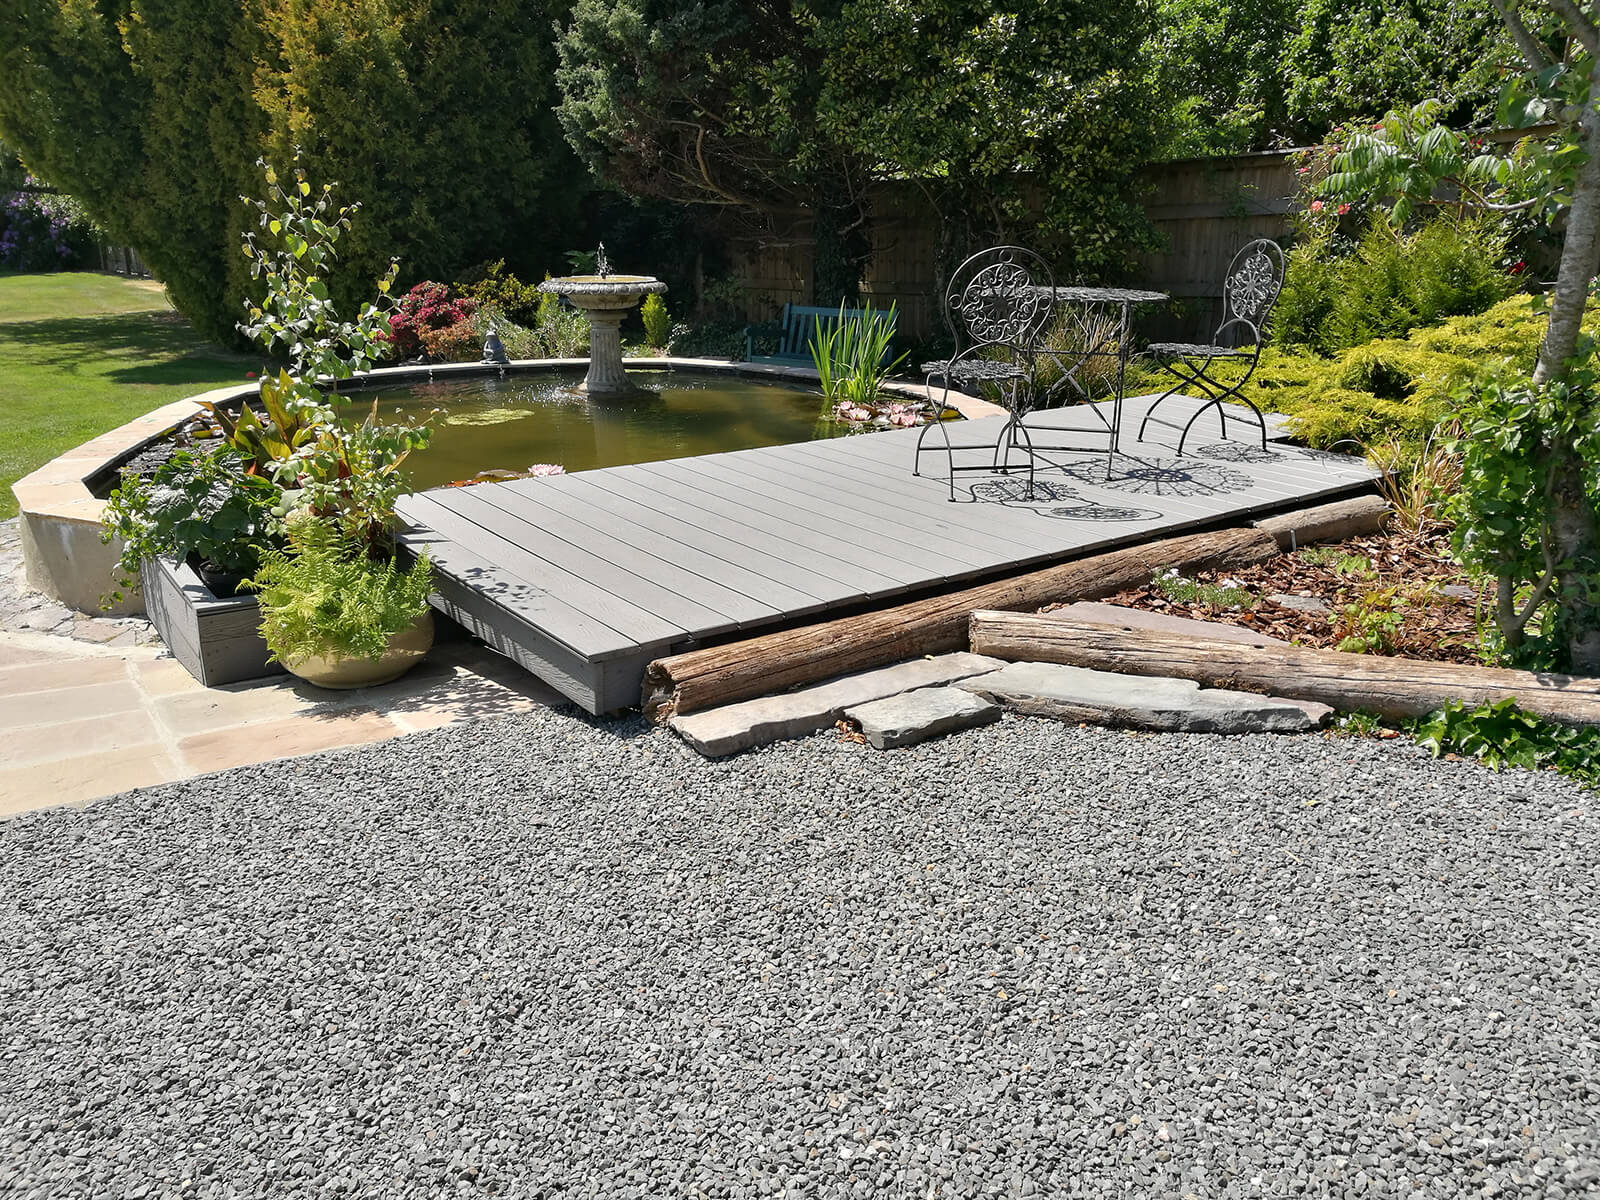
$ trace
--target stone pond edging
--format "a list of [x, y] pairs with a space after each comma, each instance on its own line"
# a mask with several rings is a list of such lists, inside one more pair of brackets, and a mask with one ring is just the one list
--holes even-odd
[[[110, 591], [119, 548], [99, 540], [105, 501], [94, 496], [88, 483], [111, 465], [155, 441], [197, 413], [204, 402], [234, 402], [257, 394], [257, 383], [218, 388], [162, 406], [66, 452], [11, 485], [20, 509], [21, 544], [28, 585], [74, 610], [94, 615], [138, 615], [144, 612], [143, 596], [135, 589], [108, 610], [101, 610], [100, 599]], [[355, 377], [355, 386], [390, 385], [486, 375], [580, 368], [589, 360], [581, 359], [519, 360], [506, 365], [463, 363], [383, 368]], [[629, 368], [681, 370], [816, 383], [817, 373], [804, 368], [666, 356], [626, 359]], [[983, 400], [951, 392], [947, 401], [968, 419], [1000, 414], [1003, 410]], [[908, 398], [924, 399], [926, 390], [919, 384], [892, 382], [885, 389]]]

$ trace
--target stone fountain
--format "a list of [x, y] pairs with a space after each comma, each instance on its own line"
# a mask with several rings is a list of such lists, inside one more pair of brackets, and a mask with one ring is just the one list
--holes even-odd
[[648, 294], [666, 292], [667, 285], [654, 277], [612, 274], [601, 242], [596, 257], [595, 274], [548, 279], [539, 285], [539, 291], [558, 294], [586, 312], [591, 328], [590, 359], [587, 376], [578, 389], [590, 395], [624, 395], [635, 391], [624, 370], [621, 351], [620, 324], [624, 316]]

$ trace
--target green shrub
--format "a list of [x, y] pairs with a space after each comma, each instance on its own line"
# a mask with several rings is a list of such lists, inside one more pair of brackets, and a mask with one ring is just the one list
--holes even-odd
[[[237, 242], [256, 217], [238, 198], [252, 186], [252, 163], [264, 150], [281, 165], [298, 143], [314, 175], [343, 180], [345, 194], [364, 203], [364, 218], [328, 275], [334, 294], [348, 310], [397, 254], [408, 264], [408, 279], [441, 278], [510, 246], [527, 246], [536, 261], [543, 246], [563, 243], [588, 188], [554, 118], [554, 28], [566, 5], [509, 6], [465, 0], [424, 5], [327, 0], [309, 5], [272, 0], [250, 5], [197, 2], [85, 4], [75, 0], [7, 6], [0, 46], [0, 128], [28, 163], [83, 204], [116, 238], [135, 247], [185, 315], [206, 335], [230, 341], [240, 300], [250, 290]], [[530, 224], [549, 237], [526, 238]]]
[[1318, 239], [1295, 247], [1287, 256], [1285, 281], [1272, 317], [1272, 341], [1282, 346], [1307, 346], [1326, 353], [1323, 331], [1331, 315], [1337, 288], [1338, 264], [1325, 239]]
[[1494, 769], [1514, 766], [1529, 770], [1555, 770], [1591, 788], [1600, 787], [1600, 729], [1565, 726], [1526, 712], [1511, 699], [1471, 706], [1454, 701], [1413, 725], [1418, 744], [1432, 751], [1435, 757], [1448, 753], [1478, 758]]
[[[746, 353], [745, 324], [734, 320], [710, 320], [691, 323], [679, 323], [672, 326], [668, 344], [669, 354], [682, 357], [742, 360]], [[776, 349], [777, 339], [774, 335], [766, 347], [758, 339], [756, 351], [770, 353]]]
[[108, 599], [118, 601], [137, 579], [141, 564], [147, 559], [166, 558], [180, 562], [194, 554], [225, 571], [254, 571], [262, 553], [274, 540], [273, 508], [280, 503], [281, 489], [268, 479], [247, 472], [246, 463], [231, 445], [223, 445], [209, 451], [179, 450], [147, 479], [129, 470], [108, 498], [102, 520], [101, 541], [119, 543], [117, 588]]
[[647, 345], [653, 349], [665, 349], [670, 339], [671, 331], [671, 319], [665, 302], [659, 294], [651, 294], [645, 299], [641, 312], [641, 318], [645, 329]]
[[494, 308], [507, 320], [522, 326], [530, 326], [536, 323], [543, 296], [536, 284], [525, 282], [506, 270], [504, 260], [499, 259], [468, 270], [450, 289], [471, 298], [482, 308]]
[[1460, 387], [1503, 360], [1522, 372], [1530, 371], [1548, 322], [1529, 296], [1507, 298], [1486, 312], [1472, 316], [1452, 318], [1435, 327], [1416, 330], [1406, 337], [1376, 340], [1326, 359], [1308, 351], [1268, 347], [1244, 393], [1262, 408], [1289, 416], [1292, 433], [1312, 446], [1364, 452], [1385, 443], [1396, 443], [1395, 449], [1409, 456], [1421, 453], [1432, 430], [1451, 413], [1452, 397]]
[[1498, 224], [1438, 218], [1411, 234], [1398, 235], [1377, 215], [1357, 245], [1348, 251], [1336, 237], [1322, 236], [1291, 252], [1285, 286], [1275, 314], [1274, 341], [1281, 346], [1306, 346], [1327, 356], [1381, 338], [1395, 338], [1452, 316], [1480, 314], [1517, 290], [1520, 281], [1502, 268], [1507, 246]]

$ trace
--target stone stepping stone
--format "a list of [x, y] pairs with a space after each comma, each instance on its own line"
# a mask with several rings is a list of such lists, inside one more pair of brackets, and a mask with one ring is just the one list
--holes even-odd
[[906, 662], [842, 677], [822, 684], [671, 718], [669, 725], [702, 755], [716, 757], [813, 733], [833, 725], [850, 708], [917, 689], [952, 683], [1004, 668], [1004, 661], [963, 651]]
[[1221, 641], [1260, 645], [1286, 645], [1282, 640], [1236, 625], [1168, 615], [1147, 610], [1099, 602], [1077, 602], [1052, 610], [1052, 614], [1076, 620], [1117, 626], [1133, 630], [1175, 633]]
[[1193, 681], [1175, 678], [1128, 675], [1047, 663], [1017, 662], [992, 673], [956, 684], [1022, 713], [1075, 721], [1161, 731], [1222, 733], [1303, 732], [1319, 728], [1333, 712], [1322, 704], [1221, 689], [1203, 689]]
[[884, 750], [907, 746], [947, 734], [997, 721], [1001, 715], [1001, 707], [986, 698], [960, 688], [934, 687], [918, 689], [846, 709], [844, 716], [858, 723], [867, 742], [877, 749]]
[[1288, 609], [1315, 616], [1325, 616], [1331, 612], [1330, 606], [1320, 598], [1286, 593], [1275, 593], [1264, 597], [1268, 600]]

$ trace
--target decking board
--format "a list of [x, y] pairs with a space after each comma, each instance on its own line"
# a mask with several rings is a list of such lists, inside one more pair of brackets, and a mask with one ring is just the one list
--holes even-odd
[[[963, 473], [951, 504], [943, 453], [924, 455], [920, 477], [910, 474], [919, 429], [899, 430], [425, 493], [401, 500], [407, 545], [433, 553], [442, 606], [592, 712], [631, 703], [646, 662], [663, 654], [828, 612], [967, 584], [1115, 547], [1300, 506], [1370, 487], [1379, 474], [1364, 463], [1272, 444], [1264, 457], [1258, 440], [1226, 443], [1198, 431], [1181, 460], [1167, 442], [1132, 438], [1149, 397], [1127, 402], [1122, 446], [1107, 477], [1105, 450], [1045, 452], [1039, 456], [1035, 499], [1025, 499], [1025, 474]], [[1068, 424], [1095, 435], [1082, 408], [1031, 416], [1044, 438]], [[960, 441], [992, 440], [1004, 419], [997, 417], [962, 423], [949, 431]], [[1198, 402], [1185, 398], [1168, 412], [1185, 421]], [[1268, 438], [1283, 436], [1275, 420]]]
[[662, 510], [709, 531], [725, 531], [764, 563], [774, 560], [808, 570], [838, 586], [840, 598], [860, 598], [883, 590], [910, 587], [919, 574], [907, 567], [895, 573], [893, 563], [868, 565], [850, 554], [838, 552], [834, 536], [794, 524], [792, 512], [768, 513], [759, 498], [745, 497], [745, 503], [738, 504], [739, 488], [724, 489], [731, 494], [721, 495], [722, 483], [698, 478], [682, 479], [673, 473], [673, 460], [623, 468], [594, 480], [584, 480], [615, 494], [659, 505]]

